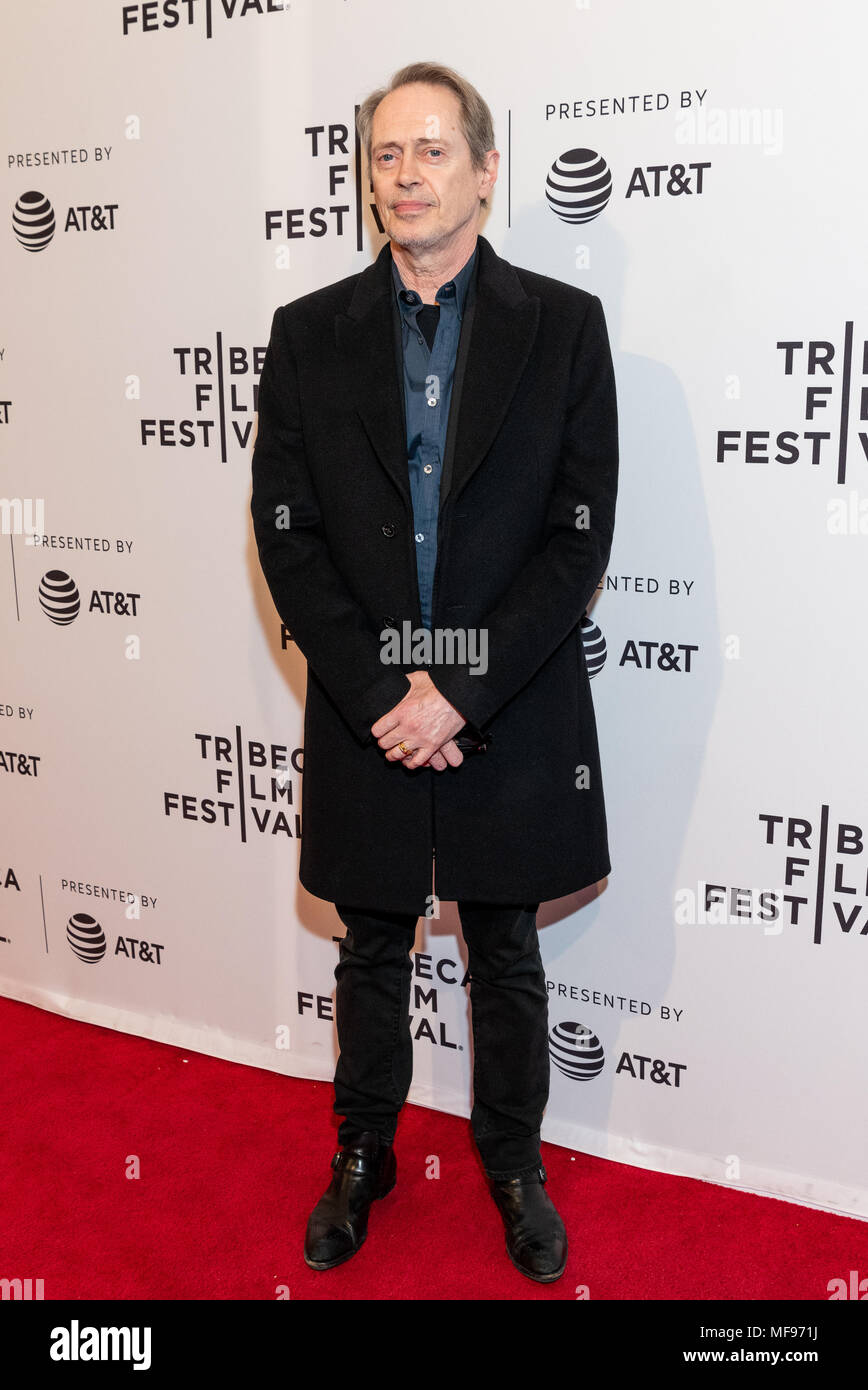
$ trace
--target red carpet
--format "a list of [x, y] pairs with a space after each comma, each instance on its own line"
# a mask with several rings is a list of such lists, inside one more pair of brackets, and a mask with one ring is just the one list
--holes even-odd
[[[536, 1285], [514, 1269], [506, 1256], [500, 1218], [487, 1192], [466, 1120], [407, 1105], [395, 1140], [399, 1183], [372, 1211], [367, 1244], [350, 1262], [319, 1275], [304, 1265], [301, 1250], [308, 1213], [328, 1183], [336, 1130], [330, 1085], [285, 1077], [69, 1020], [18, 1002], [0, 999], [0, 1031], [4, 1080], [0, 1121], [4, 1218], [0, 1243], [0, 1278], [43, 1278], [45, 1299], [273, 1299], [284, 1284], [293, 1300], [575, 1299], [577, 1286], [587, 1285], [591, 1300], [827, 1299], [829, 1279], [868, 1274], [868, 1223], [687, 1179], [662, 1175], [544, 1145], [550, 1191], [567, 1225], [571, 1253], [564, 1278], [549, 1286]], [[429, 1155], [440, 1157], [440, 1179], [425, 1177]], [[126, 1177], [131, 1155], [139, 1160], [140, 1178]]]

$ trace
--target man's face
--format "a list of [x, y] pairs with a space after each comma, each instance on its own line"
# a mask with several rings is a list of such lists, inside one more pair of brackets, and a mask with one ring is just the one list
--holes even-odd
[[371, 164], [374, 199], [385, 231], [392, 241], [412, 251], [446, 248], [468, 223], [477, 223], [481, 198], [487, 196], [496, 181], [499, 153], [492, 151], [484, 171], [473, 171], [469, 146], [461, 128], [459, 99], [448, 87], [413, 82], [390, 93], [377, 106], [372, 121]]

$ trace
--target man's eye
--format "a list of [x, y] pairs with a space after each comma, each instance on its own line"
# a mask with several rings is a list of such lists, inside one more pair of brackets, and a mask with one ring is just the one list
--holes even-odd
[[[378, 162], [382, 164], [395, 158], [394, 154], [389, 152], [383, 152], [378, 157]], [[434, 155], [441, 156], [445, 153], [442, 149], [436, 148], [432, 148], [427, 153]]]

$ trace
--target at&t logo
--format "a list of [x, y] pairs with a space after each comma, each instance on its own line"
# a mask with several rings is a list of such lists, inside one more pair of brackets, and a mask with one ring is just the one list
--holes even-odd
[[[552, 1063], [569, 1079], [582, 1081], [595, 1079], [602, 1073], [605, 1063], [605, 1054], [601, 1041], [591, 1029], [579, 1022], [567, 1021], [556, 1025], [549, 1034], [549, 1050]], [[645, 1081], [680, 1089], [682, 1072], [687, 1070], [686, 1064], [656, 1059], [651, 1056], [623, 1051], [615, 1069], [615, 1075], [626, 1073], [636, 1080]]]
[[[42, 610], [53, 624], [65, 626], [73, 622], [81, 612], [81, 597], [75, 581], [65, 571], [51, 570], [44, 575], [39, 586], [39, 602]], [[140, 593], [106, 590], [92, 590], [88, 611], [101, 613], [106, 616], [138, 616], [137, 604], [141, 597]]]
[[[30, 252], [40, 251], [46, 248], [53, 239], [56, 228], [56, 221], [53, 207], [47, 196], [35, 189], [24, 193], [15, 203], [13, 211], [13, 231], [20, 245]], [[115, 215], [119, 206], [116, 202], [91, 205], [76, 205], [68, 207], [63, 231], [95, 232], [115, 230]]]
[[587, 1080], [595, 1078], [603, 1071], [605, 1056], [601, 1042], [591, 1029], [580, 1023], [568, 1021], [556, 1025], [549, 1034], [549, 1048], [552, 1062], [567, 1077], [577, 1080]]
[[51, 203], [45, 195], [36, 191], [30, 191], [23, 194], [15, 204], [13, 212], [13, 229], [18, 242], [27, 250], [32, 252], [41, 251], [50, 243], [54, 235], [56, 225], [54, 213]]
[[[604, 157], [596, 151], [582, 147], [566, 151], [553, 162], [546, 179], [545, 194], [548, 205], [559, 219], [569, 224], [584, 224], [597, 218], [607, 207], [613, 191], [612, 173]], [[638, 166], [632, 170], [624, 196], [626, 200], [638, 194], [647, 199], [662, 196], [701, 195], [704, 191], [704, 173], [712, 166], [709, 161], [680, 163]]]
[[[105, 932], [101, 924], [88, 913], [73, 913], [68, 920], [66, 934], [69, 946], [78, 959], [86, 963], [99, 963], [105, 956], [108, 944]], [[162, 965], [161, 955], [165, 945], [119, 935], [115, 942], [114, 955], [123, 955], [128, 959], [151, 964]]]

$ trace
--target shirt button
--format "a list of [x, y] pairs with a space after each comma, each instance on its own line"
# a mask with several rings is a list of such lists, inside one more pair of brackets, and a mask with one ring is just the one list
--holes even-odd
[[425, 465], [423, 470], [426, 474], [430, 474], [433, 470], [433, 466], [430, 464]]
[[418, 542], [422, 542], [424, 539], [424, 533], [415, 533], [415, 540]]
[[438, 403], [437, 398], [429, 396], [427, 399], [427, 402], [430, 407], [435, 407]]

